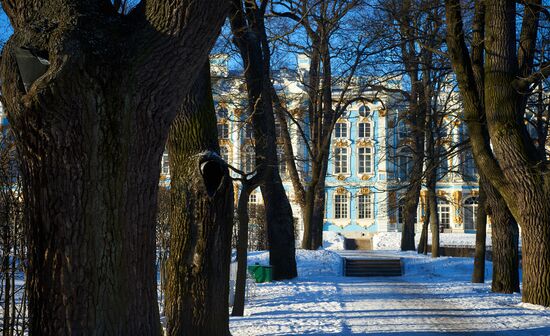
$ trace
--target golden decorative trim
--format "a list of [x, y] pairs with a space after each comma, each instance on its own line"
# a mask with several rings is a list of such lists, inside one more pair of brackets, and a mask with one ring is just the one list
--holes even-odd
[[339, 139], [335, 141], [335, 146], [341, 148], [345, 147], [349, 147], [349, 141], [346, 139]]
[[364, 181], [366, 181], [372, 178], [374, 176], [370, 174], [362, 174], [360, 179]]
[[362, 189], [361, 187], [358, 193], [360, 195], [369, 195], [371, 192], [370, 188], [366, 187], [362, 187]]
[[342, 181], [346, 179], [347, 177], [345, 175], [341, 174], [340, 173], [337, 177], [338, 180]]
[[381, 117], [385, 117], [387, 113], [387, 110], [385, 109], [382, 109], [378, 110], [378, 112]]
[[236, 108], [233, 110], [233, 114], [238, 117], [240, 117], [242, 115], [243, 111], [244, 110], [240, 108]]
[[218, 124], [229, 124], [229, 121], [225, 118], [222, 118], [218, 119]]
[[446, 192], [442, 190], [438, 190], [437, 193], [438, 196], [442, 197], [446, 197], [447, 195], [447, 193]]
[[337, 120], [337, 123], [345, 123], [347, 124], [348, 122], [345, 118], [341, 117], [340, 116]]
[[479, 196], [479, 191], [477, 190], [472, 190], [471, 195], [471, 196], [475, 197]]
[[343, 187], [337, 187], [335, 191], [337, 195], [338, 194], [340, 195], [343, 194], [347, 194], [347, 190]]
[[[223, 146], [227, 146], [231, 147], [231, 141], [228, 139], [219, 139], [219, 144]], [[230, 151], [231, 153], [231, 150]]]
[[462, 201], [462, 191], [454, 191], [453, 194], [453, 202], [458, 205], [460, 205]]
[[244, 144], [248, 146], [252, 146], [255, 145], [255, 139], [245, 139], [244, 142]]
[[360, 139], [359, 141], [358, 139], [357, 146], [360, 147], [372, 147], [373, 145], [373, 144], [372, 140], [368, 139]]

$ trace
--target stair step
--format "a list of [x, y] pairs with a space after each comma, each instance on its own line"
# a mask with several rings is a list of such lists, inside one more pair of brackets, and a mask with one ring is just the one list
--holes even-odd
[[345, 268], [345, 276], [361, 277], [378, 276], [402, 276], [402, 263], [400, 259], [364, 259], [344, 258]]

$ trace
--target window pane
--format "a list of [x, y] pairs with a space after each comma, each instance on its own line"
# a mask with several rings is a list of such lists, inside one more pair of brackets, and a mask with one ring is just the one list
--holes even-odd
[[370, 194], [368, 195], [359, 195], [358, 198], [358, 218], [361, 219], [371, 219], [372, 217], [371, 196]]

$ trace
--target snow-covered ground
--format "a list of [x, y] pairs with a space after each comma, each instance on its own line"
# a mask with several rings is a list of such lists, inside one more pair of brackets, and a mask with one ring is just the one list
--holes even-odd
[[[382, 233], [376, 233], [373, 237], [373, 249], [378, 250], [396, 250], [400, 249], [401, 236], [401, 232], [384, 232]], [[440, 233], [440, 242], [441, 246], [475, 246], [475, 239], [476, 235], [472, 233]], [[488, 234], [486, 243], [489, 247], [492, 245], [490, 234]], [[421, 236], [418, 232], [415, 236], [415, 241], [417, 245]], [[428, 243], [431, 244], [431, 233], [428, 236]]]
[[[300, 277], [291, 281], [255, 285], [252, 296], [247, 304], [244, 317], [231, 318], [231, 331], [234, 336], [271, 335], [386, 335], [550, 335], [550, 311], [521, 303], [521, 296], [517, 294], [512, 295], [494, 294], [490, 292], [490, 284], [471, 284], [472, 259], [446, 257], [435, 259], [411, 253], [384, 251], [385, 254], [403, 258], [405, 266], [405, 275], [401, 277], [350, 278], [340, 276], [339, 257], [334, 252], [325, 250], [313, 251], [297, 250]], [[255, 253], [250, 258], [250, 263], [266, 261], [267, 253]], [[486, 278], [491, 280], [491, 264], [487, 263]]]

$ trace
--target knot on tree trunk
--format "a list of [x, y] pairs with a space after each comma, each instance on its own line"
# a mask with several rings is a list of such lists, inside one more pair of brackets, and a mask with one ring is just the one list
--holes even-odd
[[200, 170], [207, 193], [209, 197], [213, 197], [222, 185], [223, 177], [227, 175], [228, 173], [227, 165], [220, 156], [216, 153], [211, 151], [207, 151], [200, 154], [201, 156], [199, 162]]

